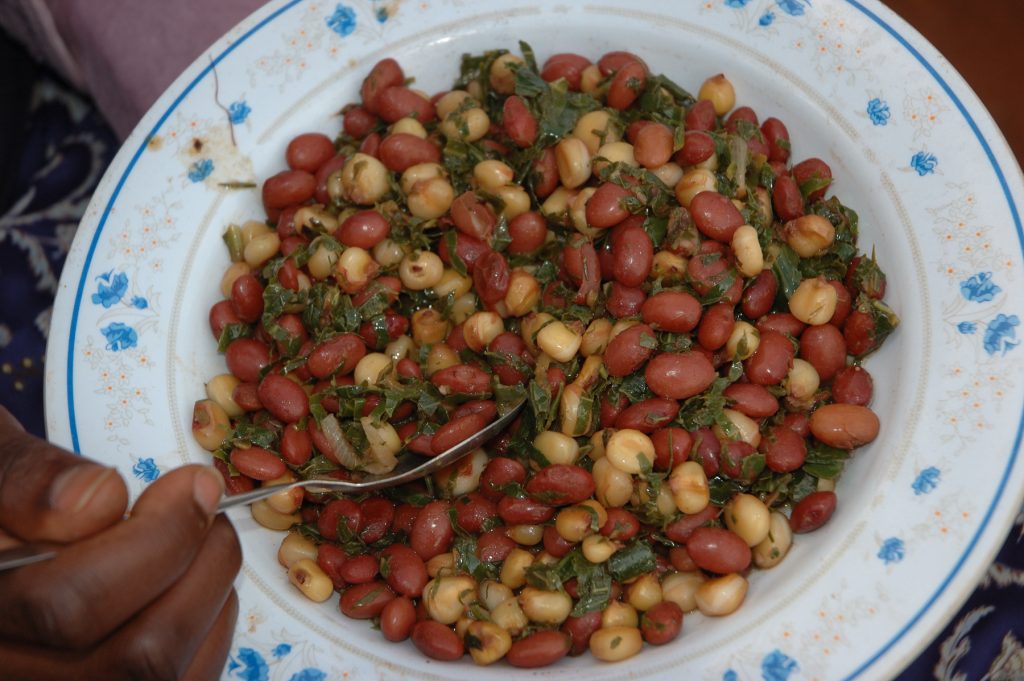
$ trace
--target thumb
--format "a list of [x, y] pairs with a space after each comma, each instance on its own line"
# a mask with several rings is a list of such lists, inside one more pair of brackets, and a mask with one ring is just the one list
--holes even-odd
[[122, 518], [128, 503], [127, 487], [116, 471], [65, 451], [25, 432], [14, 418], [0, 406], [0, 530], [26, 541], [71, 542], [99, 532]]

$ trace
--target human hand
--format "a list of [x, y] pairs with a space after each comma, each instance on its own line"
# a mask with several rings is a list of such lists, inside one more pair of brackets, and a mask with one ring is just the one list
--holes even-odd
[[222, 477], [211, 467], [186, 466], [163, 475], [147, 488], [124, 520], [128, 497], [124, 482], [114, 470], [66, 452], [24, 432], [7, 411], [0, 407], [0, 549], [30, 540], [62, 543], [56, 558], [0, 574], [0, 679], [134, 678], [157, 679], [214, 679], [220, 675], [229, 649], [238, 609], [233, 583], [242, 558], [237, 537], [227, 518], [215, 514], [223, 490]]

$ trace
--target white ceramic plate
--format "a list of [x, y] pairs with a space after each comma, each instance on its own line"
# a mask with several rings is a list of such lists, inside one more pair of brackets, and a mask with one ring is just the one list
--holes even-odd
[[[689, 89], [722, 70], [735, 83], [740, 102], [785, 120], [794, 138], [794, 157], [823, 156], [836, 174], [835, 193], [861, 214], [862, 249], [874, 247], [889, 278], [888, 299], [904, 323], [867, 365], [876, 377], [875, 408], [884, 420], [880, 438], [859, 452], [839, 485], [840, 505], [827, 530], [802, 537], [779, 569], [754, 574], [747, 601], [735, 616], [714, 620], [688, 615], [681, 638], [616, 667], [578, 658], [537, 674], [559, 678], [670, 677], [734, 680], [880, 678], [894, 675], [936, 634], [970, 592], [1004, 538], [1024, 491], [1020, 452], [1024, 385], [1022, 228], [1024, 192], [1020, 171], [988, 114], [951, 66], [911, 28], [876, 2], [826, 0], [706, 0], [512, 4], [498, 1], [301, 0], [270, 3], [210, 48], [154, 105], [113, 161], [89, 207], [62, 275], [47, 358], [47, 420], [51, 438], [79, 452], [118, 465], [137, 493], [160, 473], [186, 462], [208, 461], [189, 435], [191, 404], [203, 394], [203, 379], [224, 370], [207, 331], [206, 316], [228, 258], [219, 238], [225, 224], [261, 216], [258, 191], [221, 189], [221, 182], [257, 181], [283, 167], [283, 151], [290, 137], [309, 130], [338, 131], [340, 105], [355, 99], [361, 78], [381, 56], [395, 56], [425, 90], [442, 89], [457, 71], [460, 54], [529, 41], [542, 59], [554, 52], [574, 51], [595, 57], [610, 49], [630, 49]], [[274, 558], [280, 535], [256, 527], [244, 511], [234, 517], [245, 546], [246, 563], [239, 581], [241, 617], [225, 678], [292, 680], [331, 678], [501, 678], [509, 668], [428, 662], [410, 645], [389, 645], [365, 623], [346, 620], [333, 604], [313, 605], [292, 588]]]

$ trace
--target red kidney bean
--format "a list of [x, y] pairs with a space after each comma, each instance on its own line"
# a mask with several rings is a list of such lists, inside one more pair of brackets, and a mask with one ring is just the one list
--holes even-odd
[[282, 458], [289, 464], [295, 466], [301, 466], [308, 461], [312, 453], [312, 441], [308, 432], [303, 428], [299, 428], [293, 423], [285, 427], [282, 432], [280, 448]]
[[419, 508], [411, 504], [403, 503], [398, 506], [395, 511], [395, 517], [393, 523], [393, 527], [396, 532], [402, 532], [407, 535], [411, 532], [412, 526], [419, 512]]
[[832, 379], [835, 374], [846, 365], [846, 343], [841, 332], [834, 326], [829, 324], [808, 327], [801, 333], [799, 356], [810, 363], [816, 370], [822, 382], [826, 382]]
[[473, 414], [480, 415], [484, 417], [487, 423], [493, 420], [497, 417], [497, 404], [492, 400], [472, 400], [459, 405], [451, 414], [450, 419], [452, 420]]
[[229, 457], [232, 465], [243, 475], [255, 480], [264, 481], [280, 477], [287, 472], [287, 467], [281, 459], [271, 452], [260, 447], [252, 446], [247, 449], [236, 448], [232, 450]]
[[732, 383], [723, 392], [724, 396], [729, 399], [732, 404], [732, 408], [754, 419], [766, 418], [775, 414], [779, 407], [778, 399], [762, 385], [751, 383]]
[[686, 544], [697, 529], [702, 527], [707, 523], [716, 519], [721, 512], [721, 507], [710, 505], [696, 513], [682, 516], [668, 524], [665, 529], [665, 536], [678, 543]]
[[779, 333], [771, 331], [761, 332], [760, 341], [757, 349], [752, 356], [745, 361], [745, 370], [750, 382], [762, 385], [776, 385], [781, 383], [788, 373], [795, 354], [795, 349], [789, 339]]
[[580, 466], [567, 464], [554, 464], [545, 467], [533, 475], [525, 487], [526, 492], [536, 500], [548, 505], [561, 506], [579, 503], [591, 497], [595, 489], [595, 484], [592, 476], [588, 470]]
[[805, 438], [810, 435], [810, 431], [809, 418], [802, 412], [790, 412], [785, 415], [782, 425], [792, 430], [801, 436]]
[[504, 560], [512, 550], [518, 547], [517, 543], [506, 535], [504, 526], [484, 532], [477, 539], [477, 557], [482, 561], [489, 563], [496, 563]]
[[615, 336], [608, 344], [603, 357], [605, 365], [609, 375], [615, 377], [623, 377], [638, 369], [655, 351], [657, 344], [657, 338], [655, 332], [645, 324], [637, 324], [626, 329]]
[[662, 645], [675, 639], [681, 631], [683, 619], [683, 612], [679, 605], [671, 601], [662, 601], [643, 613], [640, 624], [643, 637], [648, 644], [655, 645]]
[[872, 410], [864, 406], [850, 404], [836, 403], [821, 406], [811, 414], [809, 422], [810, 431], [818, 440], [830, 446], [845, 449], [852, 449], [872, 441], [877, 437], [880, 426], [879, 420]]
[[347, 585], [340, 573], [344, 563], [348, 560], [348, 556], [340, 547], [327, 542], [319, 544], [316, 561], [318, 565], [328, 576], [331, 580], [336, 590], [344, 589]]
[[455, 394], [478, 394], [490, 392], [490, 375], [478, 367], [467, 364], [459, 364], [439, 370], [431, 376], [431, 382], [437, 387]]
[[224, 481], [226, 494], [229, 496], [249, 491], [255, 488], [255, 483], [253, 479], [241, 474], [231, 475], [228, 465], [221, 460], [216, 458], [212, 460], [215, 467], [221, 475]]
[[309, 173], [315, 173], [318, 168], [335, 154], [334, 144], [330, 138], [321, 133], [304, 133], [291, 140], [286, 149], [286, 161], [291, 169], [305, 171]]
[[672, 158], [674, 140], [672, 130], [663, 124], [655, 122], [638, 129], [634, 142], [634, 156], [637, 162], [645, 168], [652, 169], [658, 168], [668, 162]]
[[709, 426], [696, 429], [692, 434], [694, 443], [690, 458], [702, 464], [706, 475], [709, 479], [719, 472], [720, 466], [721, 444]]
[[375, 114], [379, 112], [378, 97], [383, 90], [389, 87], [401, 85], [405, 78], [403, 70], [393, 58], [386, 58], [375, 64], [361, 85], [361, 98], [366, 109]]
[[772, 190], [772, 202], [776, 214], [781, 221], [788, 221], [793, 220], [804, 215], [804, 201], [796, 181], [788, 173], [776, 177]]
[[288, 314], [281, 315], [277, 320], [277, 324], [287, 333], [287, 338], [283, 339], [277, 339], [275, 342], [279, 352], [283, 354], [287, 353], [289, 346], [293, 344], [300, 349], [307, 341], [308, 335], [302, 320], [298, 315]]
[[263, 310], [263, 287], [258, 278], [252, 274], [244, 274], [233, 281], [231, 292], [231, 306], [237, 317], [245, 323], [254, 323], [260, 320]]
[[586, 207], [586, 217], [588, 225], [595, 228], [606, 228], [614, 226], [631, 215], [622, 202], [633, 195], [628, 190], [612, 182], [606, 182], [601, 184], [587, 202]]
[[361, 510], [357, 503], [349, 499], [338, 499], [330, 502], [322, 509], [317, 521], [317, 529], [323, 538], [335, 542], [338, 538], [338, 525], [340, 521], [344, 520], [349, 531], [353, 534], [357, 532], [360, 520]]
[[534, 252], [544, 244], [547, 236], [547, 225], [543, 217], [537, 211], [528, 211], [517, 216], [508, 223], [510, 242], [506, 251], [511, 254], [525, 254]]
[[771, 116], [765, 120], [761, 126], [761, 131], [768, 145], [768, 160], [778, 162], [784, 163], [789, 159], [790, 153], [790, 138], [788, 130], [784, 123], [780, 120]]
[[389, 123], [394, 123], [405, 117], [412, 117], [422, 123], [428, 123], [436, 118], [436, 112], [433, 104], [421, 95], [406, 87], [400, 85], [388, 87], [381, 91], [377, 98], [380, 118]]
[[843, 327], [843, 334], [848, 353], [856, 357], [863, 356], [878, 346], [875, 337], [875, 323], [870, 313], [857, 310], [853, 310], [848, 317]]
[[742, 120], [757, 126], [758, 124], [758, 119], [756, 114], [752, 108], [748, 106], [740, 106], [735, 109], [727, 116], [724, 127], [728, 132], [737, 133], [738, 129], [738, 122]]
[[806, 443], [803, 437], [794, 430], [784, 425], [778, 425], [770, 428], [762, 438], [758, 449], [764, 454], [766, 467], [775, 472], [784, 473], [796, 470], [804, 464], [806, 457]]
[[388, 602], [380, 612], [380, 628], [383, 635], [388, 641], [399, 642], [408, 638], [416, 621], [416, 610], [411, 600], [403, 595]]
[[387, 604], [396, 597], [389, 587], [382, 581], [378, 580], [356, 585], [349, 588], [342, 594], [339, 603], [340, 610], [345, 615], [354, 619], [371, 619], [379, 615]]
[[393, 544], [380, 552], [380, 573], [395, 592], [402, 596], [417, 598], [421, 595], [423, 590], [429, 579], [425, 563], [421, 557], [413, 550], [403, 544]]
[[460, 659], [465, 652], [463, 641], [450, 627], [433, 620], [426, 619], [418, 621], [413, 627], [411, 637], [414, 644], [422, 653], [428, 657], [442, 661], [452, 661]]
[[443, 425], [435, 432], [431, 442], [431, 449], [436, 454], [440, 454], [461, 443], [484, 428], [488, 422], [485, 415], [474, 413], [454, 419]]
[[390, 225], [386, 218], [375, 210], [361, 210], [348, 217], [339, 227], [335, 235], [340, 242], [347, 246], [359, 247], [370, 250], [390, 234]]
[[758, 458], [752, 458], [757, 452], [751, 445], [743, 441], [726, 441], [721, 444], [720, 465], [721, 472], [726, 476], [749, 484], [753, 482], [764, 468], [764, 461]]
[[834, 377], [832, 387], [832, 397], [835, 402], [855, 405], [866, 406], [871, 400], [873, 392], [873, 380], [870, 374], [861, 367], [857, 365], [843, 368]]
[[363, 139], [358, 149], [359, 152], [376, 158], [382, 138], [381, 132], [373, 132]]
[[693, 130], [688, 128], [684, 136], [684, 142], [682, 147], [675, 155], [674, 160], [684, 167], [698, 164], [710, 158], [715, 152], [715, 143], [711, 136], [700, 130]]
[[[279, 210], [292, 205], [301, 204], [312, 198], [316, 188], [316, 179], [311, 173], [303, 170], [290, 170], [277, 173], [266, 180], [262, 187], [262, 196], [263, 204], [269, 215], [271, 211], [275, 209]], [[273, 214], [272, 219], [278, 217]]]
[[503, 106], [502, 125], [505, 132], [517, 147], [524, 148], [532, 146], [536, 139], [538, 132], [538, 123], [536, 119], [519, 96], [513, 95], [506, 98]]
[[638, 316], [647, 297], [642, 287], [628, 287], [615, 280], [611, 285], [610, 290], [605, 302], [606, 309], [611, 316], [618, 319]]
[[563, 249], [563, 266], [569, 277], [578, 285], [577, 302], [585, 302], [588, 295], [599, 288], [602, 268], [592, 242], [582, 238], [573, 238]]
[[448, 513], [449, 503], [443, 500], [436, 500], [429, 503], [421, 509], [414, 523], [410, 533], [409, 542], [410, 547], [425, 561], [447, 551], [451, 544], [454, 537], [454, 533]]
[[479, 492], [473, 492], [455, 500], [454, 505], [456, 512], [456, 521], [459, 527], [468, 532], [478, 534], [496, 524], [498, 516], [496, 503]]
[[592, 62], [588, 59], [580, 55], [572, 53], [558, 53], [550, 57], [545, 61], [541, 71], [541, 78], [548, 82], [552, 82], [561, 78], [566, 79], [570, 91], [579, 91], [582, 73]]
[[745, 222], [741, 213], [727, 197], [714, 191], [701, 191], [692, 200], [689, 207], [694, 223], [699, 231], [709, 238], [725, 243], [729, 243], [735, 230]]
[[342, 154], [337, 154], [327, 161], [316, 171], [315, 178], [315, 189], [314, 198], [316, 202], [325, 205], [330, 203], [330, 196], [327, 190], [327, 182], [331, 174], [342, 169], [346, 160], [346, 156]]
[[607, 508], [607, 519], [605, 523], [600, 529], [601, 534], [615, 541], [625, 542], [633, 538], [640, 531], [640, 522], [634, 514], [627, 510], [622, 508]]
[[378, 150], [379, 159], [390, 170], [401, 173], [410, 167], [422, 163], [441, 163], [441, 150], [428, 139], [421, 138], [408, 133], [392, 133], [383, 139]]
[[612, 428], [618, 416], [630, 403], [627, 397], [621, 393], [616, 396], [614, 400], [606, 393], [600, 397], [599, 408], [599, 419], [601, 428]]
[[[661, 291], [646, 299], [641, 309], [643, 320], [654, 328], [675, 333], [688, 333], [696, 327], [701, 318], [702, 308], [699, 301], [688, 293], [681, 291]], [[732, 314], [730, 309], [730, 319]]]
[[813, 531], [821, 527], [830, 519], [836, 508], [837, 497], [833, 491], [819, 491], [812, 493], [805, 497], [794, 506], [790, 518], [790, 526], [794, 533], [805, 533]]
[[478, 260], [472, 275], [475, 289], [479, 297], [485, 304], [492, 305], [504, 299], [509, 287], [510, 279], [510, 271], [505, 257], [500, 252], [492, 251]]
[[699, 325], [697, 337], [699, 344], [704, 348], [711, 351], [717, 350], [725, 345], [732, 332], [735, 322], [733, 306], [727, 303], [718, 303], [707, 308], [704, 312]]
[[586, 613], [578, 617], [569, 616], [563, 624], [561, 631], [569, 636], [571, 643], [569, 651], [569, 656], [578, 656], [587, 651], [592, 634], [602, 627], [602, 611], [598, 610]]
[[339, 570], [339, 574], [346, 583], [350, 584], [364, 584], [374, 581], [378, 576], [378, 561], [373, 555], [363, 554], [362, 555], [352, 556], [343, 564]]
[[631, 61], [618, 68], [609, 86], [606, 100], [609, 107], [620, 111], [629, 107], [639, 96], [645, 88], [647, 79], [647, 68], [641, 61]]
[[616, 419], [614, 425], [615, 429], [634, 429], [646, 433], [651, 433], [672, 421], [679, 412], [679, 404], [674, 400], [662, 398], [650, 398], [636, 403], [623, 410]]
[[220, 300], [211, 307], [209, 314], [209, 324], [215, 340], [219, 340], [223, 332], [224, 328], [230, 324], [238, 324], [243, 322], [234, 311], [231, 300]]
[[607, 76], [615, 73], [626, 66], [632, 63], [638, 63], [646, 68], [644, 62], [636, 55], [630, 52], [624, 51], [613, 51], [607, 53], [601, 57], [597, 63], [602, 75]]
[[836, 309], [829, 323], [842, 329], [844, 323], [851, 311], [852, 307], [852, 299], [850, 291], [843, 283], [837, 280], [828, 280], [827, 283], [835, 289], [837, 293], [837, 298]]
[[806, 325], [790, 313], [770, 313], [759, 318], [755, 325], [759, 332], [764, 333], [770, 331], [798, 338], [803, 331]]
[[547, 147], [542, 154], [533, 164], [529, 177], [530, 183], [537, 197], [542, 200], [552, 193], [558, 187], [560, 180], [557, 165], [557, 159], [553, 147]]
[[656, 355], [647, 364], [644, 375], [650, 389], [658, 396], [678, 400], [686, 399], [702, 392], [709, 387], [716, 377], [716, 373], [710, 361], [702, 353], [691, 351], [679, 353], [666, 352]]
[[306, 365], [311, 374], [315, 377], [323, 379], [335, 374], [342, 376], [350, 374], [358, 363], [366, 355], [366, 347], [361, 337], [351, 333], [344, 333], [317, 344], [308, 357]]
[[407, 357], [400, 360], [396, 365], [396, 372], [400, 377], [411, 378], [422, 378], [422, 371], [417, 363], [410, 358]]
[[[280, 284], [290, 290], [295, 291], [299, 291], [299, 283], [298, 276], [301, 271], [292, 259], [288, 257], [282, 264], [277, 273], [277, 279]], [[297, 237], [287, 237], [290, 248], [293, 243], [297, 249], [298, 245], [294, 243], [297, 240], [302, 243], [301, 239]], [[286, 244], [282, 242], [282, 250]]]
[[744, 315], [751, 319], [756, 319], [770, 312], [776, 297], [778, 286], [775, 274], [770, 270], [763, 270], [744, 290], [741, 301], [741, 308]]
[[548, 630], [541, 630], [514, 641], [505, 658], [510, 665], [520, 668], [536, 668], [543, 667], [553, 664], [567, 655], [572, 647], [572, 636], [560, 631]]
[[457, 229], [469, 236], [485, 240], [490, 238], [494, 231], [497, 222], [497, 218], [491, 206], [480, 198], [472, 191], [466, 191], [458, 196], [453, 202], [451, 208], [451, 217]]
[[353, 105], [346, 108], [343, 114], [343, 129], [345, 133], [358, 140], [363, 138], [373, 130], [378, 125], [378, 121], [377, 117], [363, 106]]
[[395, 504], [389, 500], [381, 497], [370, 497], [362, 502], [360, 506], [360, 520], [358, 526], [358, 536], [367, 544], [372, 544], [384, 538], [391, 530], [395, 513]]
[[653, 262], [654, 249], [652, 240], [640, 224], [623, 224], [613, 230], [611, 237], [611, 250], [613, 261], [611, 272], [614, 278], [625, 286], [638, 287], [645, 282], [650, 273]]
[[709, 100], [699, 100], [686, 112], [684, 120], [686, 130], [709, 131], [715, 129], [716, 119], [716, 115], [713, 103]]
[[509, 496], [503, 496], [498, 503], [498, 512], [502, 519], [507, 525], [530, 524], [539, 524], [551, 519], [554, 515], [556, 509], [549, 504], [536, 501], [528, 497], [521, 498]]
[[502, 487], [510, 483], [516, 483], [521, 484], [525, 482], [526, 476], [525, 466], [517, 460], [505, 457], [495, 457], [488, 462], [481, 473], [479, 487], [479, 492], [491, 501], [498, 501], [504, 497]]
[[830, 184], [833, 176], [830, 168], [823, 160], [816, 158], [810, 158], [795, 164], [792, 168], [792, 174], [803, 194], [804, 188], [812, 184], [825, 184], [807, 195], [807, 201], [815, 201], [824, 197], [826, 190]]
[[305, 417], [309, 412], [309, 404], [308, 397], [302, 387], [295, 382], [283, 376], [275, 374], [267, 374], [259, 384], [258, 393], [259, 400], [274, 417], [286, 423], [293, 423]]
[[689, 258], [687, 265], [687, 276], [697, 293], [703, 296], [708, 294], [714, 289], [723, 287], [731, 278], [732, 282], [722, 295], [721, 302], [727, 302], [731, 305], [735, 305], [741, 298], [743, 286], [743, 279], [731, 265], [728, 258], [718, 253], [706, 253]]
[[662, 471], [671, 470], [677, 465], [687, 460], [693, 445], [693, 439], [689, 432], [681, 428], [674, 426], [670, 427], [664, 427], [654, 431], [650, 436], [655, 448], [655, 459], [653, 463], [654, 470]]
[[492, 361], [491, 367], [503, 385], [514, 385], [524, 383], [531, 377], [515, 367], [512, 362], [513, 358], [519, 360], [528, 367], [533, 365], [535, 360], [529, 352], [525, 342], [520, 335], [509, 332], [503, 332], [494, 338], [488, 346], [488, 351], [510, 359], [505, 361], [499, 360]]
[[226, 363], [230, 372], [242, 381], [254, 383], [260, 381], [260, 372], [270, 364], [269, 350], [266, 345], [257, 340], [250, 338], [239, 338], [229, 344], [225, 354]]
[[686, 542], [686, 548], [691, 558], [700, 568], [716, 574], [725, 574], [742, 572], [748, 568], [752, 558], [750, 548], [739, 536], [727, 529], [712, 527], [698, 527], [690, 535]]

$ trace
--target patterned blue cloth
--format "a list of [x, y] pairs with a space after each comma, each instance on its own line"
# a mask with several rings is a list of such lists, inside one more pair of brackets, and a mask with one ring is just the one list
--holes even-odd
[[[10, 176], [2, 178], [6, 203], [0, 203], [0, 371], [0, 400], [32, 432], [43, 435], [42, 361], [51, 305], [61, 267], [78, 221], [101, 175], [117, 148], [116, 138], [95, 112], [82, 98], [44, 74], [34, 83], [32, 107], [22, 128], [0, 120], [0, 135], [16, 135], [7, 148], [17, 147], [16, 159], [8, 162]], [[941, 634], [898, 679], [902, 681], [929, 679], [948, 681], [1024, 679], [1024, 518], [1022, 514], [994, 563], [969, 601]], [[266, 663], [256, 651], [242, 648], [227, 670], [242, 678], [266, 678]], [[780, 653], [767, 657], [761, 675], [770, 681], [785, 679], [795, 670], [795, 662]], [[93, 302], [120, 301], [128, 283], [112, 272], [105, 281], [99, 281]], [[1018, 319], [1004, 318], [997, 328], [984, 330], [996, 353], [1017, 340], [1013, 335]], [[986, 272], [964, 283], [962, 293], [969, 300], [982, 300], [996, 292]], [[902, 544], [895, 540], [884, 543], [880, 559], [897, 562], [903, 553]], [[132, 343], [130, 331], [112, 326], [105, 334], [110, 344]], [[145, 480], [158, 475], [151, 460], [141, 460], [133, 473]], [[348, 29], [347, 15], [341, 10], [331, 17], [330, 27], [340, 33]], [[778, 1], [778, 8], [787, 13], [803, 12], [803, 0]], [[309, 668], [294, 676], [295, 681], [320, 681], [324, 672]], [[925, 470], [918, 482], [922, 493], [935, 483]], [[916, 169], [928, 171], [935, 160], [922, 155]], [[889, 112], [879, 104], [874, 113], [882, 122]], [[273, 655], [286, 655], [290, 648], [278, 646]], [[972, 326], [959, 329], [962, 334], [979, 330]]]

